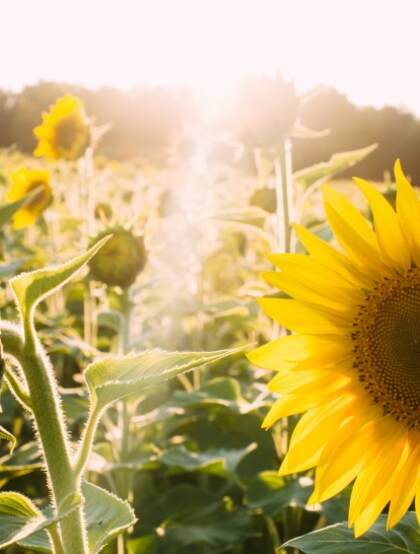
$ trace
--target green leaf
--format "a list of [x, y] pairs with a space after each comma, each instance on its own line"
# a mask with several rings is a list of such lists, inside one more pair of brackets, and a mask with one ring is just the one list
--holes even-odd
[[[167, 553], [178, 546], [186, 548], [194, 544], [207, 544], [213, 547], [228, 547], [241, 542], [253, 533], [250, 517], [246, 511], [233, 505], [232, 501], [227, 497], [222, 500], [196, 487], [184, 484], [176, 486], [153, 501], [150, 507], [144, 508], [144, 515], [140, 513], [140, 518], [146, 528], [146, 520], [150, 517], [148, 513], [149, 508], [159, 519], [160, 523], [155, 520], [154, 525], [163, 530], [161, 539], [167, 546]], [[149, 525], [153, 522], [149, 518]]]
[[284, 546], [296, 548], [307, 554], [409, 554], [418, 554], [420, 550], [420, 532], [415, 512], [410, 512], [395, 528], [389, 531], [386, 530], [386, 515], [382, 515], [372, 528], [362, 537], [354, 539], [353, 530], [348, 528], [346, 523], [336, 524], [288, 541]]
[[12, 454], [16, 444], [16, 440], [15, 436], [0, 425], [0, 438], [10, 442], [10, 450]]
[[202, 452], [196, 452], [188, 450], [185, 446], [181, 445], [172, 447], [164, 451], [158, 459], [162, 463], [172, 470], [173, 473], [195, 471], [222, 476], [233, 476], [238, 465], [244, 457], [256, 448], [256, 443], [252, 443], [245, 448], [233, 449], [212, 449]]
[[13, 544], [29, 535], [40, 528], [45, 522], [45, 518], [32, 502], [22, 494], [14, 492], [2, 492], [0, 495], [0, 548], [4, 548]]
[[129, 504], [104, 489], [90, 483], [84, 483], [82, 490], [86, 500], [85, 511], [87, 521], [89, 548], [91, 553], [97, 553], [115, 536], [125, 529], [135, 524], [137, 520], [132, 509]]
[[299, 479], [289, 480], [288, 481], [281, 477], [274, 471], [263, 471], [249, 484], [247, 492], [246, 501], [250, 509], [260, 510], [270, 517], [274, 517], [285, 508], [291, 506], [297, 506], [304, 507], [306, 504], [311, 492], [313, 484], [311, 479], [303, 477]]
[[22, 541], [34, 533], [42, 533], [46, 536], [44, 542], [49, 549], [49, 540], [45, 528], [65, 517], [74, 509], [79, 505], [80, 501], [76, 498], [67, 504], [64, 511], [58, 517], [47, 517], [33, 504], [31, 500], [19, 493], [13, 492], [2, 492], [0, 495], [0, 548], [4, 548], [11, 545]]
[[174, 392], [172, 400], [174, 406], [184, 408], [206, 406], [212, 407], [212, 405], [223, 406], [236, 413], [245, 414], [262, 407], [266, 405], [270, 405], [270, 398], [266, 401], [262, 400], [257, 400], [254, 402], [248, 402], [241, 394], [240, 386], [237, 380], [229, 377], [219, 377], [205, 383], [200, 389], [189, 392], [178, 390]]
[[[123, 530], [131, 526], [137, 521], [133, 511], [128, 502], [122, 500], [104, 489], [90, 483], [85, 482], [82, 486], [82, 490], [85, 500], [84, 510], [86, 517], [89, 547], [89, 551], [93, 554], [100, 552], [106, 545], [113, 538]], [[49, 545], [49, 540], [45, 531], [39, 531], [34, 534], [18, 542], [20, 546], [37, 551], [51, 553], [53, 553]]]
[[168, 352], [157, 350], [148, 351], [124, 356], [109, 356], [93, 363], [86, 368], [84, 375], [90, 392], [92, 403], [100, 410], [115, 401], [134, 394], [143, 394], [148, 388], [182, 373], [205, 364], [213, 363], [233, 354], [241, 352], [245, 348], [240, 348], [207, 352]]
[[14, 202], [8, 203], [0, 206], [0, 228], [4, 226], [21, 207], [27, 203], [34, 197], [38, 194], [38, 191], [34, 191], [26, 196]]
[[315, 183], [321, 184], [339, 173], [343, 172], [362, 160], [377, 148], [377, 144], [372, 144], [370, 146], [360, 149], [334, 154], [329, 161], [316, 164], [308, 168], [305, 168], [297, 172], [295, 172], [293, 176], [294, 180], [306, 188]]
[[27, 320], [35, 306], [46, 297], [61, 287], [90, 260], [107, 241], [110, 236], [106, 236], [85, 253], [59, 266], [55, 267], [36, 270], [31, 272], [23, 273], [11, 280], [10, 283], [14, 292], [24, 320]]

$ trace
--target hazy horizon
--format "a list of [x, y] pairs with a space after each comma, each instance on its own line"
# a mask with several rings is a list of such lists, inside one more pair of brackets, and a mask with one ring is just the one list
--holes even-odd
[[416, 51], [417, 24], [420, 13], [420, 5], [408, 0], [382, 2], [378, 0], [345, 2], [300, 0], [232, 0], [228, 2], [203, 0], [160, 0], [148, 1], [112, 0], [108, 2], [75, 0], [70, 7], [63, 0], [41, 0], [35, 4], [16, 0], [3, 7], [3, 20], [12, 22], [5, 25], [0, 36], [0, 51], [3, 55], [0, 88], [17, 91], [40, 80], [62, 82], [94, 88], [110, 86], [125, 90], [141, 85], [189, 85], [207, 98], [223, 99], [241, 78], [251, 75], [281, 73], [294, 80], [299, 92], [305, 92], [319, 85], [330, 86], [345, 94], [354, 104], [375, 106], [392, 105], [420, 114], [420, 83], [408, 68], [409, 54]]

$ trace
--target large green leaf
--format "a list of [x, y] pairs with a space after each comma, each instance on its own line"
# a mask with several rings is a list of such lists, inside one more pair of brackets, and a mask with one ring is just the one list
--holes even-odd
[[[157, 544], [152, 546], [153, 540], [148, 540], [150, 552], [160, 544], [166, 546], [166, 552], [189, 552], [188, 547], [195, 544], [208, 545], [200, 551], [211, 552], [216, 548], [226, 552], [232, 552], [233, 545], [240, 543], [246, 538], [253, 534], [253, 530], [250, 516], [244, 509], [234, 506], [233, 502], [227, 496], [222, 499], [214, 496], [200, 488], [185, 484], [181, 484], [152, 499], [150, 504], [143, 507], [143, 514], [140, 510], [139, 517], [143, 524], [143, 532], [158, 528], [162, 532], [155, 536]], [[128, 551], [136, 552], [134, 543]]]
[[24, 319], [28, 317], [32, 310], [39, 302], [69, 281], [73, 275], [79, 271], [93, 257], [109, 238], [109, 235], [101, 240], [85, 253], [59, 266], [55, 267], [36, 270], [31, 272], [23, 273], [12, 279], [10, 283], [14, 292], [23, 317]]
[[372, 144], [370, 146], [360, 149], [334, 154], [329, 161], [316, 164], [307, 168], [301, 170], [294, 173], [293, 177], [295, 182], [297, 182], [306, 188], [311, 185], [317, 183], [319, 184], [348, 169], [365, 158], [366, 157], [377, 148], [377, 144]]
[[307, 554], [418, 554], [420, 550], [420, 531], [415, 513], [410, 512], [395, 528], [389, 531], [386, 530], [386, 515], [382, 515], [376, 524], [362, 537], [354, 539], [353, 529], [349, 529], [346, 523], [337, 524], [315, 531], [287, 542], [284, 546], [296, 548]]
[[212, 449], [202, 452], [196, 452], [189, 450], [183, 445], [174, 446], [167, 449], [158, 457], [158, 461], [162, 463], [170, 469], [172, 473], [196, 471], [222, 476], [234, 476], [237, 467], [243, 458], [256, 448], [256, 443], [252, 443], [245, 448], [233, 449]]
[[206, 364], [213, 363], [233, 354], [240, 352], [245, 348], [232, 349], [209, 352], [167, 352], [159, 350], [155, 350], [122, 356], [109, 356], [93, 363], [87, 367], [84, 374], [90, 393], [93, 404], [100, 410], [115, 401], [134, 394], [142, 394], [150, 387], [179, 374]]
[[[136, 518], [132, 509], [129, 504], [107, 491], [90, 483], [83, 483], [82, 490], [85, 500], [84, 510], [86, 517], [89, 547], [89, 551], [93, 554], [101, 551], [109, 541], [123, 530], [131, 526], [136, 522]], [[52, 551], [49, 545], [49, 540], [45, 531], [39, 531], [29, 536], [27, 534], [25, 539], [19, 541], [20, 546], [36, 551], [51, 553]]]
[[4, 548], [13, 544], [31, 534], [42, 527], [46, 519], [43, 515], [28, 498], [19, 493], [13, 492], [4, 492], [0, 494], [0, 548]]
[[13, 544], [23, 541], [29, 536], [35, 533], [43, 533], [45, 537], [44, 542], [49, 549], [49, 540], [45, 529], [53, 523], [63, 518], [79, 505], [80, 499], [73, 498], [66, 506], [62, 513], [56, 517], [47, 517], [33, 504], [31, 500], [19, 493], [13, 492], [2, 492], [0, 495], [0, 548], [4, 548]]

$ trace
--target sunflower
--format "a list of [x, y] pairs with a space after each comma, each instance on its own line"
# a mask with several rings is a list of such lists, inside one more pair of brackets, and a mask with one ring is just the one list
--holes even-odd
[[263, 425], [268, 428], [281, 418], [295, 414], [303, 414], [292, 435], [288, 451], [279, 471], [284, 475], [316, 468], [314, 491], [307, 503], [314, 504], [331, 498], [353, 482], [349, 510], [349, 525], [354, 527], [355, 536], [360, 536], [370, 527], [388, 504], [387, 526], [392, 528], [408, 510], [415, 496], [417, 500], [417, 514], [420, 519], [420, 202], [397, 160], [395, 167], [397, 190], [395, 211], [375, 187], [361, 179], [354, 179], [369, 203], [374, 226], [342, 195], [328, 186], [323, 191], [326, 217], [342, 250], [336, 249], [299, 225], [294, 228], [308, 254], [273, 254], [270, 259], [282, 271], [265, 273], [266, 280], [286, 293], [291, 298], [262, 298], [261, 305], [266, 314], [294, 333], [262, 346], [248, 356], [255, 365], [278, 372], [269, 384], [271, 390], [280, 395], [267, 415]]
[[22, 167], [10, 175], [10, 186], [7, 192], [7, 201], [12, 202], [17, 201], [24, 197], [29, 193], [37, 189], [37, 193], [34, 192], [34, 196], [13, 215], [13, 223], [15, 228], [22, 228], [33, 224], [50, 203], [52, 199], [52, 190], [49, 182], [50, 178], [48, 171], [33, 169]]
[[145, 266], [147, 261], [147, 253], [144, 242], [143, 236], [137, 236], [130, 230], [119, 227], [115, 228], [109, 229], [99, 235], [94, 241], [95, 243], [106, 235], [112, 233], [111, 237], [94, 258], [89, 263], [90, 273], [93, 278], [109, 286], [119, 286], [124, 289], [132, 285]]
[[90, 141], [91, 133], [89, 121], [85, 113], [83, 103], [77, 98], [70, 95], [66, 95], [61, 98], [51, 107], [49, 112], [43, 114], [43, 120], [42, 124], [34, 129], [34, 134], [38, 140], [38, 145], [34, 152], [35, 156], [44, 157], [49, 160], [54, 161], [61, 159], [68, 160], [75, 160], [82, 156], [89, 145]]

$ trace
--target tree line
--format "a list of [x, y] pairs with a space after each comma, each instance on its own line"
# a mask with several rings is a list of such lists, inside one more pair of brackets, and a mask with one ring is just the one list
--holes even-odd
[[[111, 124], [100, 145], [99, 152], [109, 158], [123, 160], [137, 158], [164, 165], [172, 144], [181, 144], [193, 127], [200, 124], [200, 117], [193, 97], [188, 89], [161, 87], [144, 87], [128, 92], [109, 87], [93, 90], [63, 83], [41, 82], [27, 87], [17, 94], [0, 90], [0, 148], [15, 146], [25, 153], [31, 153], [35, 145], [32, 129], [40, 123], [40, 114], [60, 96], [69, 92], [82, 98], [88, 112], [98, 125]], [[357, 172], [370, 179], [382, 179], [385, 170], [391, 170], [396, 158], [401, 158], [405, 169], [415, 182], [420, 183], [420, 122], [412, 113], [396, 107], [385, 107], [381, 109], [355, 106], [342, 94], [333, 89], [328, 89], [300, 108], [300, 116], [306, 126], [316, 130], [329, 129], [329, 135], [316, 139], [294, 139], [294, 168], [299, 169], [329, 158], [334, 153], [363, 147], [377, 141], [380, 147], [359, 166]], [[229, 149], [218, 146], [216, 156], [227, 158]], [[219, 131], [228, 131], [228, 124], [223, 130], [223, 121]]]

